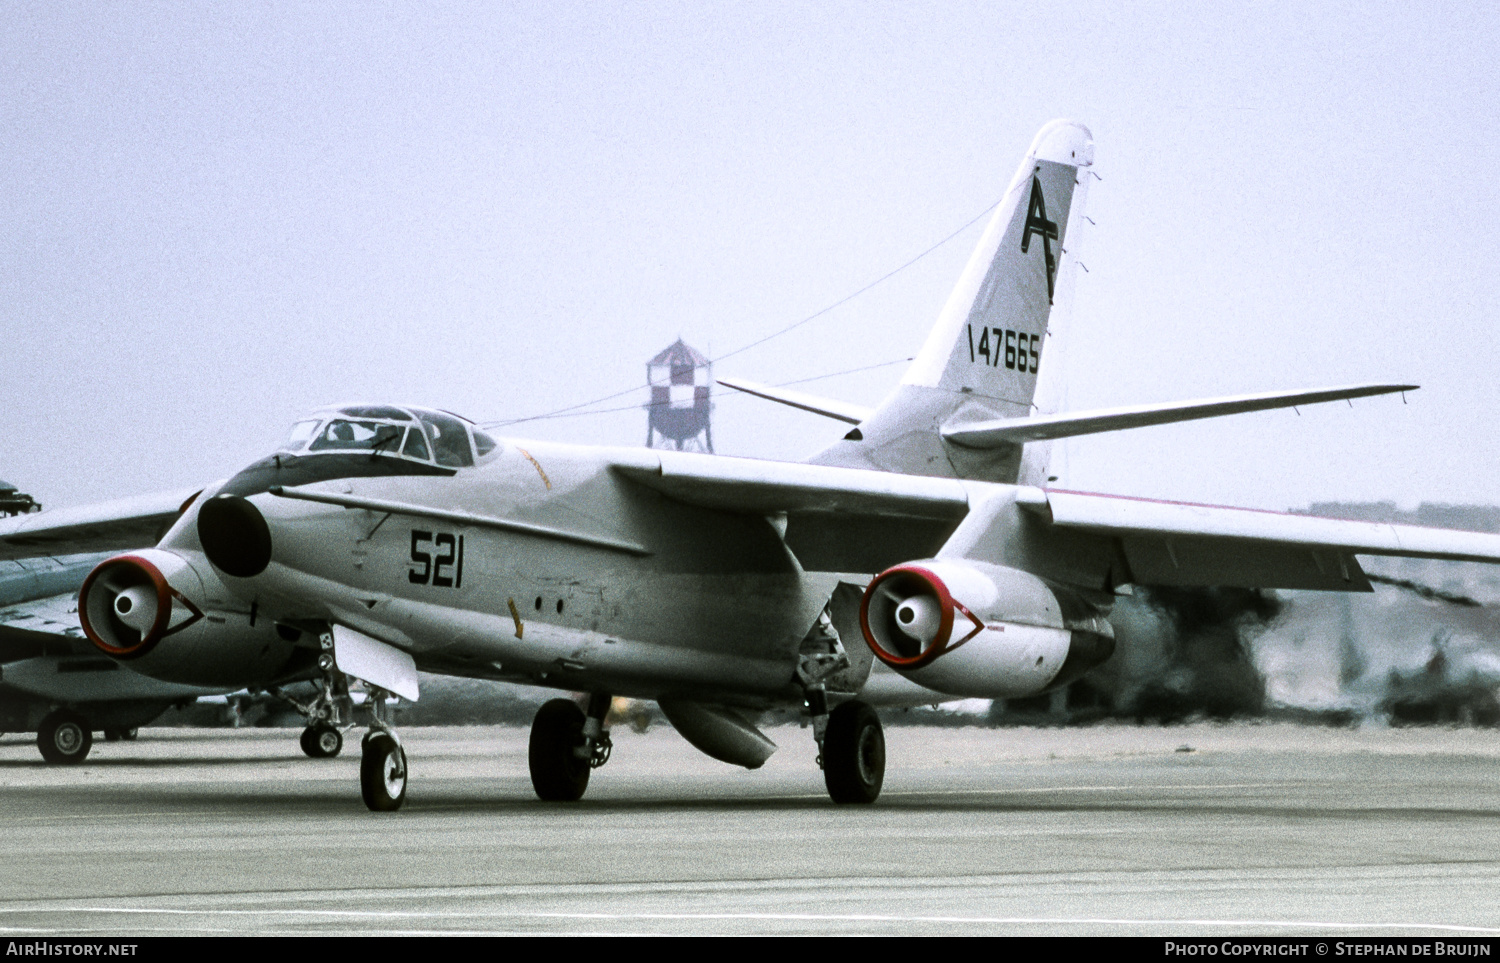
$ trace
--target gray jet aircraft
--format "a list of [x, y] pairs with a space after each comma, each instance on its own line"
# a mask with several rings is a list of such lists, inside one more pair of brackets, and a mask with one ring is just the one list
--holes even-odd
[[1066, 291], [1093, 143], [1087, 128], [1059, 120], [1039, 132], [932, 331], [898, 388], [873, 411], [748, 383], [735, 386], [852, 424], [845, 437], [804, 463], [501, 439], [450, 413], [387, 403], [326, 408], [298, 422], [280, 450], [198, 493], [182, 510], [169, 498], [26, 516], [0, 525], [0, 550], [7, 554], [130, 548], [129, 529], [172, 523], [157, 545], [101, 562], [79, 591], [81, 624], [99, 651], [161, 680], [208, 686], [258, 687], [342, 671], [373, 688], [375, 713], [362, 745], [361, 793], [371, 810], [399, 809], [408, 790], [407, 756], [381, 705], [387, 692], [418, 699], [417, 671], [509, 680], [587, 694], [586, 707], [566, 698], [544, 704], [532, 727], [528, 768], [540, 799], [577, 800], [612, 750], [604, 722], [612, 695], [656, 700], [685, 739], [712, 757], [754, 769], [777, 748], [752, 722], [760, 710], [794, 707], [810, 720], [829, 795], [838, 803], [873, 803], [882, 789], [886, 746], [874, 704], [1030, 696], [1070, 682], [1111, 655], [1115, 642], [1106, 616], [1117, 593], [1131, 583], [1370, 591], [1358, 554], [1500, 562], [1500, 537], [1050, 489], [1046, 450], [1049, 439], [1413, 389], [1409, 385], [1364, 385], [1083, 412], [1060, 412], [1063, 318], [1052, 306]]

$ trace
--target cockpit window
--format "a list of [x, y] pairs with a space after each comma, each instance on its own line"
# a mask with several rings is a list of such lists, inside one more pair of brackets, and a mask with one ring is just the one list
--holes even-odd
[[423, 411], [420, 417], [429, 432], [433, 443], [435, 459], [438, 465], [446, 467], [471, 467], [474, 463], [467, 432], [463, 425], [458, 419], [441, 413]]
[[367, 451], [397, 451], [405, 429], [401, 426], [340, 418], [335, 418], [329, 422], [310, 444], [309, 451], [344, 450]]
[[376, 405], [374, 406], [353, 406], [339, 409], [339, 413], [353, 418], [374, 419], [408, 422], [412, 421], [412, 416], [405, 410], [397, 407]]
[[408, 431], [406, 442], [401, 453], [406, 456], [430, 462], [431, 458], [424, 435], [420, 429], [415, 427]]
[[321, 422], [317, 419], [300, 421], [293, 425], [286, 441], [282, 446], [282, 450], [293, 451], [300, 450], [313, 436]]
[[477, 457], [482, 459], [493, 451], [497, 447], [497, 443], [489, 434], [477, 429], [473, 429], [473, 438]]

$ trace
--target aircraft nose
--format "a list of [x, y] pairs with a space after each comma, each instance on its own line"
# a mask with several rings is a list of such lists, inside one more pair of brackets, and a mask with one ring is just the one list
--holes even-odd
[[264, 571], [269, 564], [272, 547], [269, 529], [262, 513], [246, 498], [233, 494], [221, 494], [207, 501], [200, 509], [197, 521], [197, 530], [205, 555], [214, 566], [229, 575], [242, 578], [254, 577]]

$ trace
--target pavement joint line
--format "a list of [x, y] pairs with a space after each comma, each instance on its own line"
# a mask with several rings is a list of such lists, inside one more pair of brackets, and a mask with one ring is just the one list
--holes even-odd
[[992, 795], [1005, 795], [1031, 793], [1127, 791], [1133, 790], [1154, 792], [1191, 790], [1195, 789], [1208, 790], [1274, 788], [1295, 785], [1301, 786], [1334, 785], [1334, 782], [1287, 782], [1170, 785], [1166, 784], [1134, 784], [1079, 786], [1040, 786], [987, 789], [983, 788], [939, 790], [901, 790], [882, 793], [882, 797], [893, 796]]
[[[806, 913], [633, 913], [531, 911], [492, 914], [503, 918], [620, 921], [734, 921], [973, 924], [1006, 925], [1053, 925], [1249, 927], [1329, 929], [1432, 930], [1443, 932], [1500, 935], [1500, 926], [1488, 927], [1457, 924], [1418, 922], [1365, 922], [1302, 920], [1219, 919], [1141, 919], [1098, 917], [1031, 917]], [[367, 919], [471, 919], [483, 913], [453, 911], [294, 909], [263, 910], [77, 907], [60, 907], [38, 912], [80, 912], [122, 915], [278, 916]]]
[[[635, 896], [714, 892], [727, 893], [766, 894], [790, 889], [840, 887], [877, 890], [920, 883], [927, 889], [965, 889], [1013, 886], [1071, 888], [1104, 881], [1118, 885], [1148, 870], [1089, 871], [1037, 874], [982, 873], [953, 876], [826, 876], [797, 878], [746, 878], [716, 881], [688, 879], [591, 883], [456, 885], [331, 890], [327, 888], [267, 890], [247, 892], [177, 893], [135, 894], [133, 900], [275, 901], [326, 900], [330, 895], [367, 900], [441, 896], [452, 899], [500, 899], [511, 897], [571, 896], [589, 898], [625, 893]], [[1178, 880], [1196, 890], [1215, 885], [1233, 888], [1280, 880], [1287, 867], [1262, 867], [1234, 870], [1183, 866], [1176, 871]], [[1336, 883], [1358, 878], [1398, 877], [1407, 883], [1446, 882], [1444, 867], [1432, 866], [1427, 876], [1410, 874], [1411, 865], [1383, 863], [1296, 867], [1305, 870], [1339, 874]], [[43, 898], [0, 904], [0, 913], [14, 914], [68, 911]], [[189, 913], [197, 910], [180, 906], [138, 909]], [[1465, 866], [1486, 866], [1500, 871], [1494, 860], [1464, 861]], [[272, 910], [246, 910], [242, 912], [268, 912]]]

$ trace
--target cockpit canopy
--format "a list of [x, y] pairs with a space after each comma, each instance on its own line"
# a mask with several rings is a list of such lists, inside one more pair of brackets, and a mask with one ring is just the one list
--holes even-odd
[[389, 455], [451, 468], [471, 467], [496, 450], [497, 441], [472, 423], [450, 413], [427, 409], [377, 405], [356, 405], [318, 411], [295, 423], [280, 451], [313, 454], [328, 452], [370, 452], [373, 456]]

